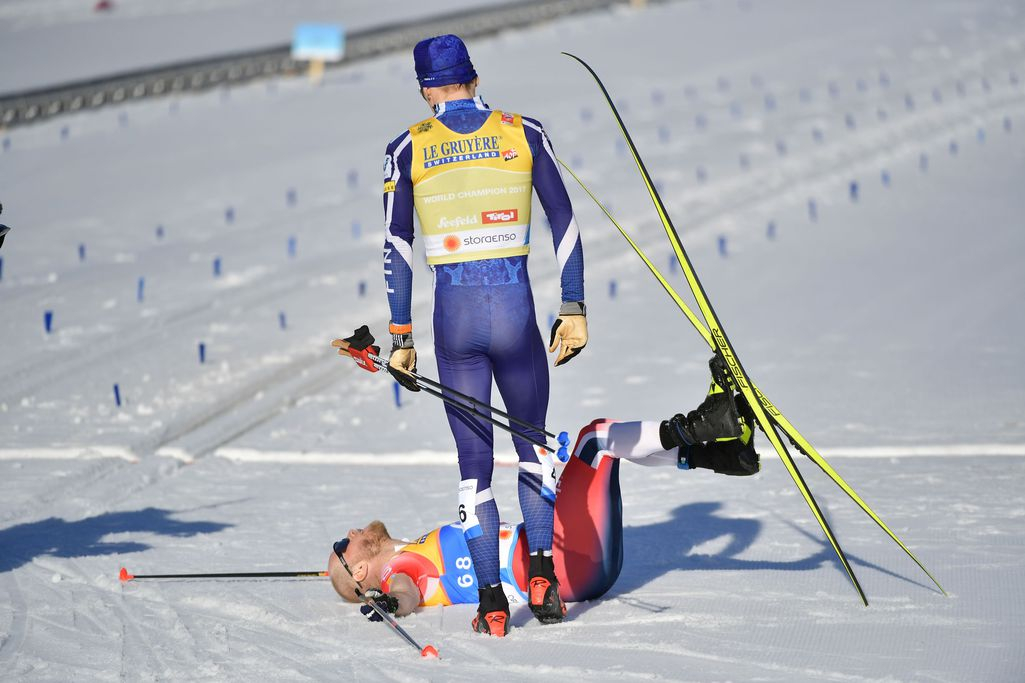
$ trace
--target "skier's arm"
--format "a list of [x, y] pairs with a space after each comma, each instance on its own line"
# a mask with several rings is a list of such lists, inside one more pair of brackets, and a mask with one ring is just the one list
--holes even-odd
[[412, 152], [408, 131], [387, 146], [384, 167], [384, 190], [383, 199], [385, 218], [384, 272], [391, 317], [391, 334], [411, 332], [412, 245], [413, 239], [413, 190], [410, 175]]
[[549, 351], [560, 350], [555, 361], [556, 366], [566, 363], [585, 347], [588, 339], [584, 301], [582, 244], [569, 197], [551, 143], [540, 122], [524, 117], [524, 130], [533, 155], [533, 184], [551, 227], [553, 240], [560, 271], [562, 302], [558, 318], [552, 328]]
[[398, 382], [411, 391], [418, 391], [415, 381], [407, 373], [416, 371], [416, 355], [413, 345], [411, 313], [413, 218], [413, 189], [410, 175], [412, 155], [410, 134], [406, 132], [390, 144], [386, 150], [384, 166], [384, 193], [383, 198], [385, 217], [384, 271], [391, 316], [389, 331], [392, 336], [392, 352], [389, 358], [389, 370]]
[[399, 606], [394, 615], [401, 617], [412, 613], [420, 603], [422, 599], [419, 589], [413, 579], [406, 574], [397, 572], [391, 575], [387, 583], [386, 592], [398, 600]]
[[533, 185], [550, 224], [561, 278], [562, 302], [584, 302], [583, 261], [582, 245], [571, 202], [550, 141], [539, 120], [523, 117], [524, 130], [533, 155]]

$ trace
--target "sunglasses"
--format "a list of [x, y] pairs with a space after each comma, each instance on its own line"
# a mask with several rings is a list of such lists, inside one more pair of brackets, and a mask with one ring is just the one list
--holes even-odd
[[333, 550], [336, 556], [344, 568], [356, 584], [356, 592], [357, 596], [362, 596], [363, 588], [360, 582], [356, 580], [351, 569], [343, 556], [343, 554], [350, 544], [350, 539], [346, 537], [333, 544]]

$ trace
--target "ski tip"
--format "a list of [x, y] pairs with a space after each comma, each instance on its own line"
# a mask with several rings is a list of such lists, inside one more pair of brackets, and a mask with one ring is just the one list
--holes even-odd
[[427, 644], [421, 651], [421, 657], [427, 659], [439, 659], [439, 654], [437, 649], [433, 645]]
[[135, 578], [134, 575], [130, 574], [125, 567], [121, 567], [119, 575], [119, 580], [122, 582], [127, 582]]

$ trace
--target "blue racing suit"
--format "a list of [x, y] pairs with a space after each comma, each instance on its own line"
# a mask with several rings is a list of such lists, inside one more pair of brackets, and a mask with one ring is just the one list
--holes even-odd
[[[538, 328], [525, 255], [435, 264], [434, 339], [440, 382], [489, 404], [493, 376], [509, 414], [544, 429], [550, 387], [544, 342]], [[385, 162], [385, 222], [384, 267], [393, 331], [411, 331], [412, 252], [414, 200], [412, 131], [406, 131], [387, 146]], [[473, 505], [479, 529], [464, 525], [479, 586], [499, 584], [498, 543], [499, 516], [491, 491], [494, 446], [492, 425], [445, 404], [448, 420], [456, 445], [462, 482], [476, 480]], [[522, 116], [522, 127], [534, 162], [529, 175], [548, 219], [560, 270], [563, 302], [584, 302], [582, 245], [570, 202], [550, 141], [539, 121]], [[553, 501], [542, 493], [542, 462], [531, 443], [514, 436], [513, 442], [520, 461], [519, 497], [530, 553], [552, 550]], [[464, 136], [480, 129], [493, 113], [480, 97], [437, 104], [434, 118], [443, 126]], [[542, 442], [543, 434], [522, 430]], [[460, 157], [448, 166], [458, 168]]]

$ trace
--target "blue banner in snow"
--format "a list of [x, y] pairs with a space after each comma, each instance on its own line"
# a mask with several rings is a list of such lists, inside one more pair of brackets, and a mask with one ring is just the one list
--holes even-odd
[[292, 51], [292, 58], [298, 60], [320, 60], [330, 62], [340, 61], [344, 56], [345, 38], [344, 27], [340, 25], [326, 24], [300, 24], [295, 27], [293, 36]]

